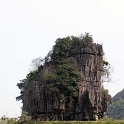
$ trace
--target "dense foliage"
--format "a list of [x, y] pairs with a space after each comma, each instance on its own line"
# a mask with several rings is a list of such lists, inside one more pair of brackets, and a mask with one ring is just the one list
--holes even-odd
[[[18, 88], [20, 89], [20, 93], [21, 95], [17, 97], [16, 98], [17, 101], [21, 100], [23, 100], [24, 94], [25, 91], [27, 87], [26, 87], [28, 82], [32, 81], [32, 80], [36, 79], [38, 72], [38, 70], [33, 70], [35, 71], [31, 71], [31, 72], [27, 74], [26, 79], [20, 80], [20, 83], [17, 83]], [[24, 101], [22, 101], [22, 102], [23, 102]]]

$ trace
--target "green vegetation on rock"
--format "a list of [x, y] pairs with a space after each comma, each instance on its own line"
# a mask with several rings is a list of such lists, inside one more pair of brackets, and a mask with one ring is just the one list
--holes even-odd
[[[46, 57], [42, 59], [36, 59], [33, 61], [33, 65], [35, 65], [34, 70], [29, 72], [26, 77], [27, 78], [19, 81], [21, 82], [16, 84], [20, 90], [20, 96], [16, 97], [16, 100], [22, 100], [23, 105], [22, 110], [27, 112], [32, 118], [32, 119], [36, 120], [40, 114], [42, 114], [46, 115], [51, 112], [56, 113], [58, 114], [57, 118], [60, 119], [60, 116], [63, 111], [65, 120], [74, 120], [76, 111], [76, 107], [79, 106], [79, 82], [81, 81], [81, 67], [79, 66], [82, 66], [79, 61], [77, 56], [81, 54], [81, 50], [87, 48], [88, 45], [91, 46], [88, 56], [92, 50], [93, 41], [92, 36], [87, 33], [83, 36], [82, 34], [80, 37], [70, 36], [63, 38], [58, 38], [55, 43], [52, 50], [48, 53]], [[101, 67], [102, 69], [100, 71], [103, 71], [102, 77], [103, 75], [105, 79], [108, 79], [109, 75], [108, 74], [109, 70], [108, 65], [109, 67], [109, 63], [106, 61], [102, 59], [102, 53], [98, 53], [101, 49], [102, 52], [102, 47], [96, 47], [100, 49], [97, 53], [98, 55], [101, 54], [99, 58], [93, 60], [100, 60], [102, 61], [98, 63], [100, 65], [101, 62]], [[104, 89], [100, 87], [101, 88], [100, 90], [104, 93], [105, 91], [105, 100], [103, 100], [103, 104], [104, 103], [108, 101], [111, 102], [111, 96], [109, 95], [107, 90], [104, 91]], [[57, 107], [51, 109], [50, 112], [47, 111], [49, 107], [47, 102], [49, 101], [49, 105], [54, 106], [54, 103]], [[94, 74], [90, 73], [90, 71], [88, 72], [90, 76], [94, 75], [98, 77], [97, 70], [95, 70]], [[80, 113], [79, 107], [78, 108], [78, 113]], [[99, 77], [101, 77], [101, 72], [100, 72]], [[52, 119], [54, 118], [52, 117], [48, 117]], [[61, 118], [62, 121], [64, 119], [62, 118]], [[47, 118], [46, 116], [43, 118]], [[97, 46], [95, 43], [94, 46], [96, 45]], [[35, 64], [36, 61], [36, 66]], [[54, 101], [53, 99], [54, 96]]]

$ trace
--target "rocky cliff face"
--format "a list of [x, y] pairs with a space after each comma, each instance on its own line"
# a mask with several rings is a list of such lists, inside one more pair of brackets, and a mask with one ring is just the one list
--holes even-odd
[[[102, 46], [98, 44], [91, 43], [89, 44], [85, 44], [83, 48], [79, 51], [78, 50], [77, 54], [74, 59], [78, 67], [81, 74], [81, 79], [78, 84], [79, 90], [78, 100], [76, 102], [72, 100], [70, 101], [70, 105], [73, 110], [73, 112], [67, 116], [65, 118], [65, 112], [66, 114], [67, 115], [67, 111], [68, 105], [66, 105], [63, 96], [60, 95], [55, 92], [55, 93], [50, 92], [49, 88], [48, 88], [51, 82], [48, 80], [47, 82], [43, 80], [43, 76], [46, 75], [50, 74], [54, 74], [54, 70], [53, 66], [49, 63], [45, 63], [44, 65], [39, 67], [39, 72], [37, 77], [35, 81], [32, 82], [32, 88], [28, 90], [34, 91], [32, 92], [34, 93], [31, 92], [32, 97], [30, 97], [34, 99], [30, 99], [29, 98], [28, 103], [29, 101], [31, 106], [25, 107], [27, 102], [26, 101], [23, 107], [26, 112], [28, 107], [28, 110], [32, 116], [32, 119], [49, 120], [96, 120], [102, 118], [107, 108], [107, 99], [104, 90], [101, 85], [101, 78], [103, 67], [103, 53]], [[33, 102], [36, 104], [31, 104]]]
[[82, 119], [85, 120], [95, 120], [98, 118], [99, 118], [103, 117], [104, 113], [107, 109], [107, 101], [104, 90], [102, 89], [101, 82], [101, 76], [103, 68], [102, 62], [103, 60], [103, 53], [102, 46], [98, 44], [86, 44], [84, 48], [81, 50], [79, 55], [78, 53], [77, 60], [80, 66], [80, 69], [82, 76], [81, 80], [79, 84], [79, 102], [81, 113]]

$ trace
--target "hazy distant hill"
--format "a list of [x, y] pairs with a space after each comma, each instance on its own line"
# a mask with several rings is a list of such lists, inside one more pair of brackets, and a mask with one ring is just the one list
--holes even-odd
[[116, 119], [124, 119], [124, 88], [123, 90], [117, 93], [112, 99], [113, 99], [113, 103], [108, 106], [108, 110], [106, 114], [107, 114], [108, 117]]
[[119, 92], [113, 97], [113, 101], [124, 100], [124, 88], [123, 90]]

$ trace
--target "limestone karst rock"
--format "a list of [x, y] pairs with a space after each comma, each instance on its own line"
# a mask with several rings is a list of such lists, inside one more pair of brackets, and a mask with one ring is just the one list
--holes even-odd
[[[83, 47], [78, 51], [76, 51], [76, 55], [70, 59], [74, 59], [75, 62], [78, 67], [79, 71], [81, 74], [81, 78], [79, 82], [78, 83], [79, 92], [78, 93], [78, 99], [76, 100], [70, 100], [68, 104], [65, 103], [64, 96], [61, 95], [56, 92], [56, 89], [54, 89], [54, 94], [50, 89], [51, 81], [49, 80], [45, 81], [43, 77], [45, 75], [49, 75], [49, 76], [54, 74], [54, 68], [51, 63], [47, 62], [43, 64], [45, 65], [39, 67], [38, 70], [38, 74], [35, 80], [31, 81], [30, 83], [31, 87], [26, 89], [25, 91], [23, 103], [23, 111], [27, 111], [32, 117], [32, 119], [38, 119], [43, 121], [50, 120], [96, 120], [102, 118], [107, 109], [107, 97], [103, 88], [102, 89], [101, 79], [103, 68], [103, 52], [102, 45], [97, 44], [93, 43], [85, 43]], [[69, 112], [69, 109], [71, 109], [71, 112]], [[27, 86], [28, 88], [28, 84], [27, 82]], [[69, 108], [68, 106], [69, 103]]]

